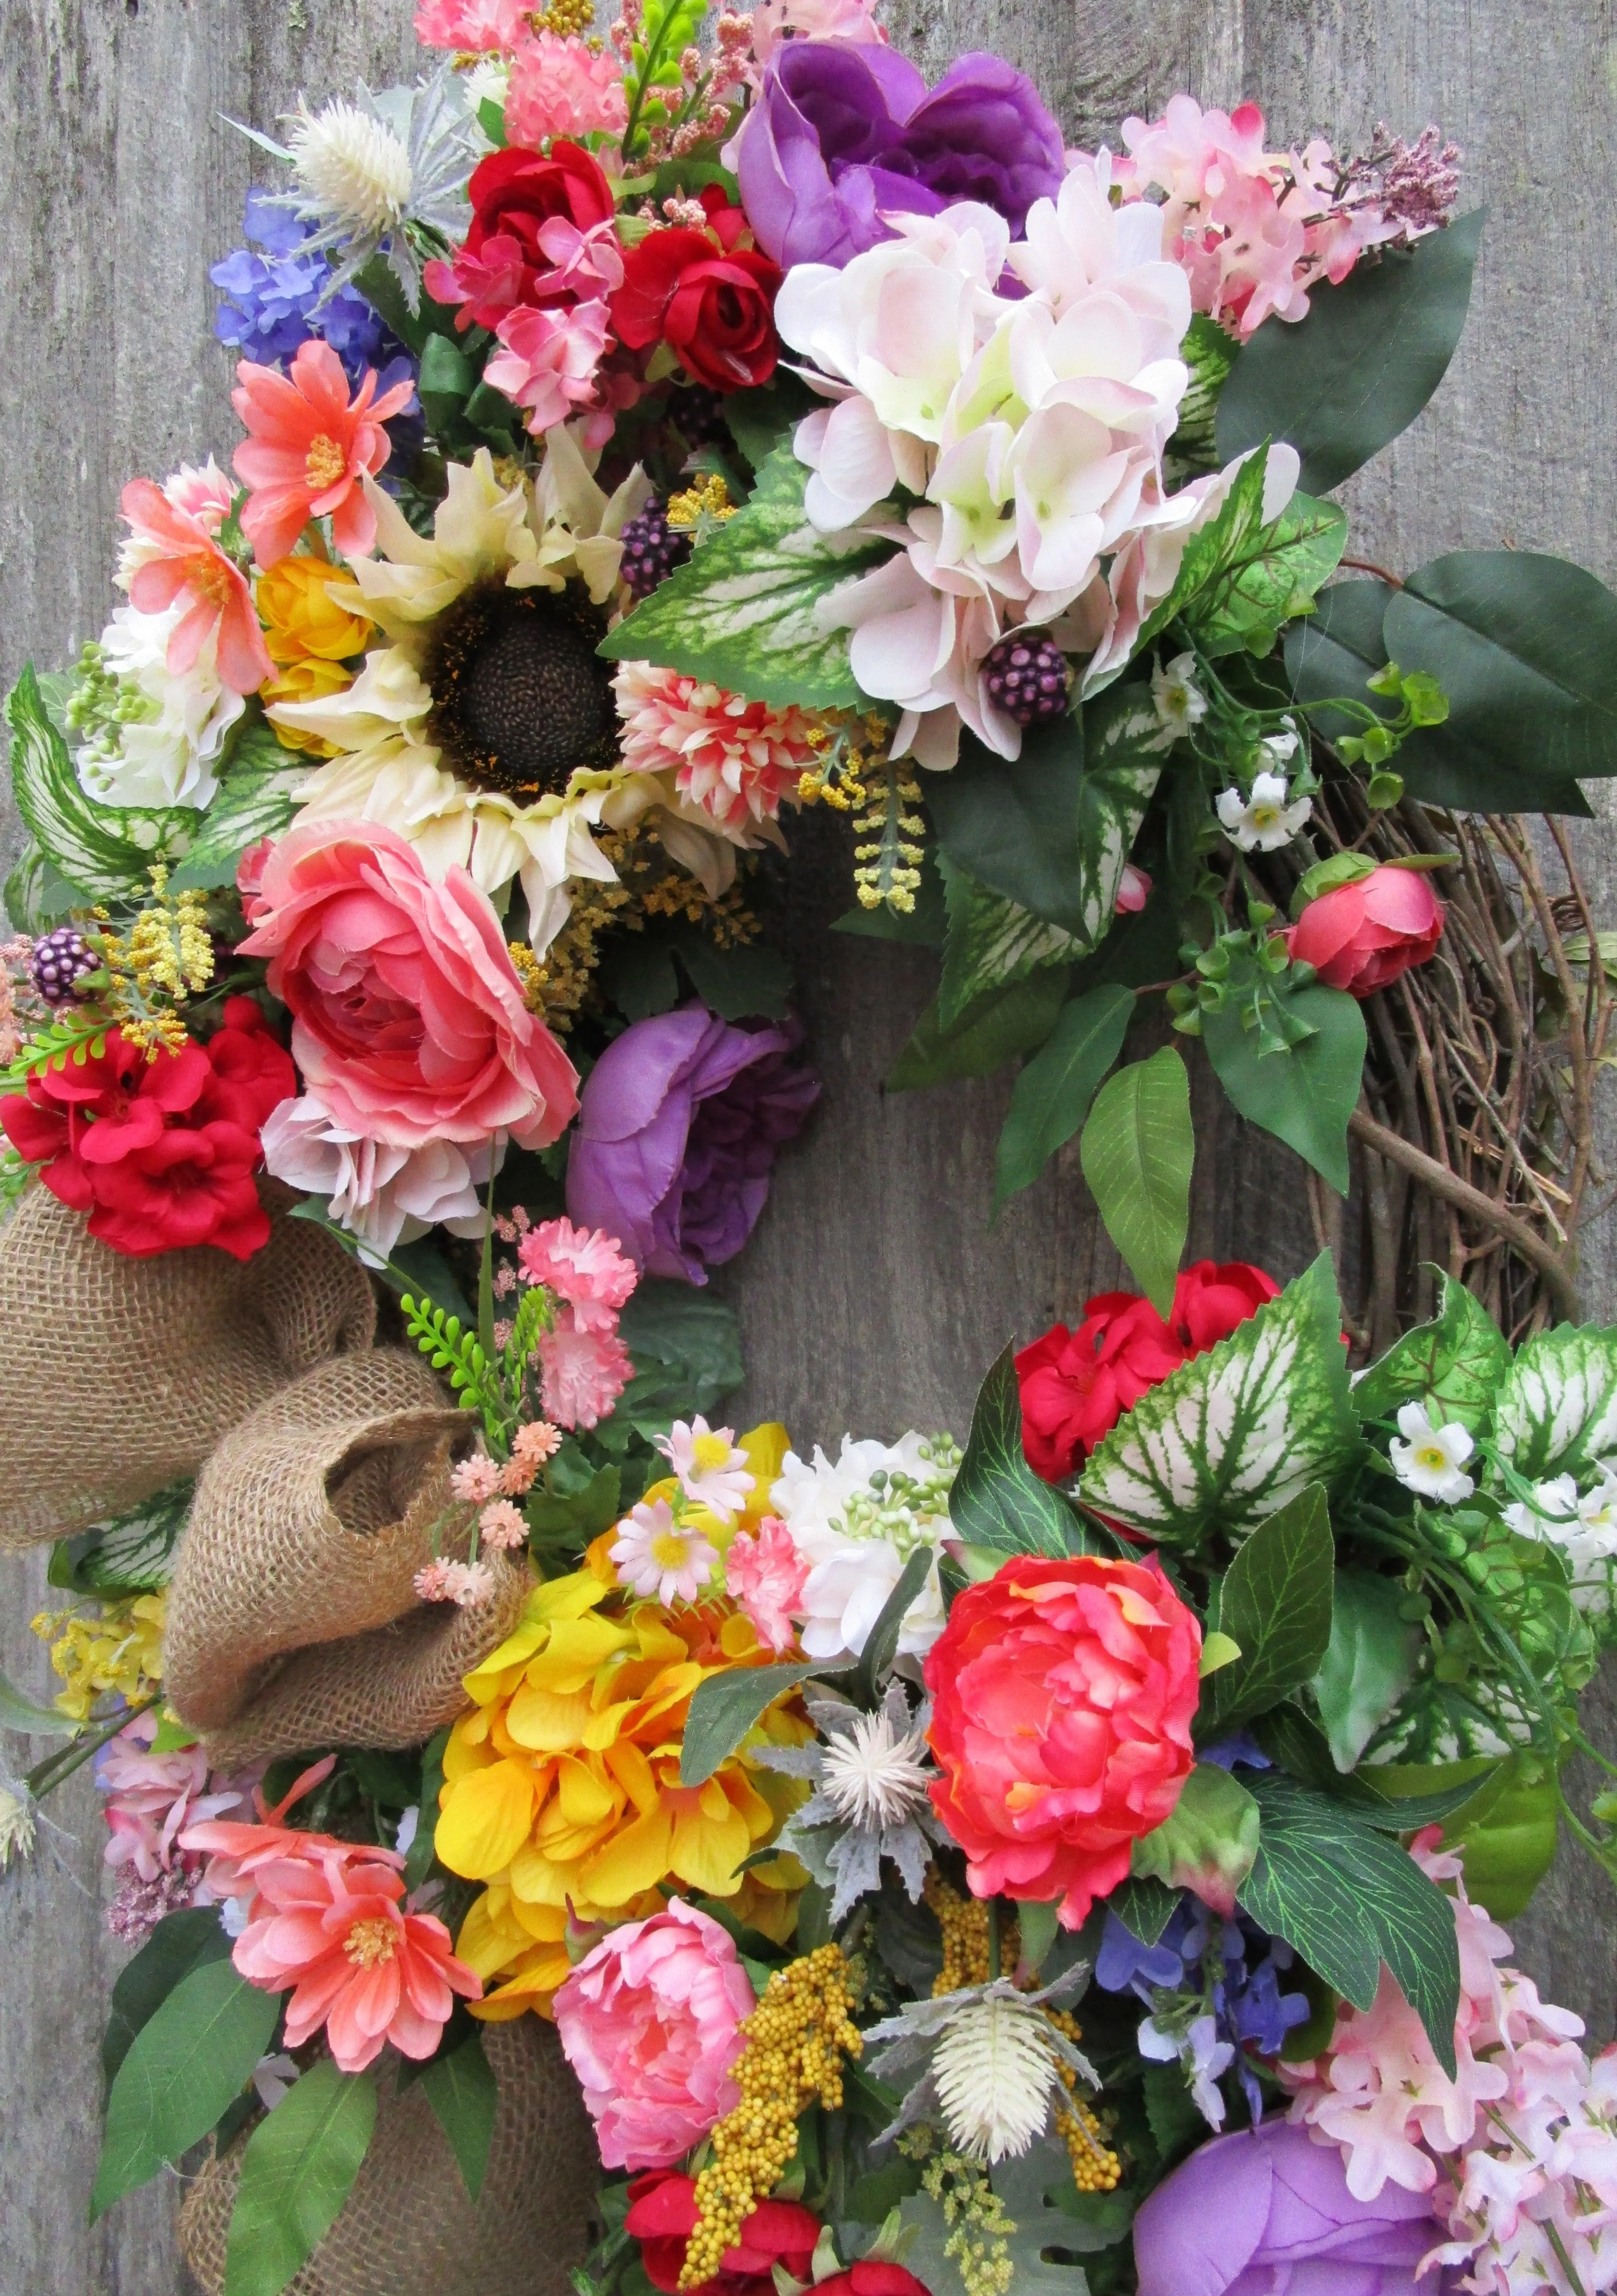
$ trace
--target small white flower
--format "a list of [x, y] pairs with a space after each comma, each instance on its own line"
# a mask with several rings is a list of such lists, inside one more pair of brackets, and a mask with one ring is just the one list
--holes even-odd
[[419, 1803], [407, 1807], [401, 1814], [396, 1829], [394, 1848], [396, 1852], [402, 1855], [407, 1854], [412, 1847], [419, 1830], [421, 1812]]
[[254, 2070], [252, 2081], [259, 2100], [266, 2111], [272, 2110], [280, 2103], [287, 2089], [299, 2077], [300, 2068], [290, 2054], [280, 2053], [261, 2057]]
[[32, 1804], [28, 1798], [0, 1785], [0, 1873], [4, 1873], [14, 1857], [19, 1864], [26, 1863], [32, 1854], [36, 1844], [36, 1825]]
[[617, 1567], [618, 1583], [645, 1600], [654, 1597], [666, 1608], [676, 1599], [694, 1603], [701, 1587], [712, 1580], [718, 1560], [716, 1550], [696, 1526], [678, 1523], [666, 1499], [639, 1503], [617, 1526], [617, 1535], [608, 1554]]
[[746, 1453], [735, 1444], [732, 1429], [712, 1430], [699, 1414], [690, 1423], [675, 1421], [667, 1435], [655, 1438], [656, 1447], [669, 1461], [687, 1498], [729, 1525], [743, 1506], [756, 1480], [747, 1469]]
[[1159, 663], [1152, 669], [1151, 683], [1154, 705], [1160, 725], [1177, 740], [1188, 734], [1206, 715], [1208, 703], [1193, 679], [1196, 658], [1188, 651], [1165, 665]]
[[1531, 1499], [1505, 1508], [1504, 1520], [1518, 1535], [1555, 1545], [1565, 1559], [1574, 1601], [1585, 1611], [1605, 1611], [1613, 1606], [1617, 1554], [1617, 1464], [1606, 1460], [1597, 1464], [1597, 1480], [1593, 1489], [1580, 1496], [1574, 1477], [1565, 1473], [1534, 1488]]
[[218, 1911], [220, 1925], [225, 1935], [233, 1939], [240, 1937], [248, 1926], [249, 1915], [248, 1908], [249, 1901], [246, 1898], [226, 1898], [219, 1905]]
[[1192, 2096], [1205, 2120], [1215, 2130], [1221, 2128], [1226, 2105], [1216, 2081], [1234, 2060], [1234, 2046], [1218, 2039], [1216, 2018], [1211, 2013], [1196, 2018], [1181, 2036], [1161, 2028], [1154, 2018], [1142, 2021], [1137, 2036], [1140, 2055], [1157, 2062], [1180, 2062], [1188, 2076]]
[[1233, 843], [1242, 851], [1273, 851], [1289, 842], [1311, 816], [1311, 800], [1305, 797], [1287, 805], [1288, 784], [1283, 775], [1261, 771], [1254, 778], [1250, 797], [1245, 800], [1234, 787], [1221, 793], [1216, 801], [1218, 819]]
[[1564, 1474], [1533, 1488], [1531, 1500], [1515, 1503], [1503, 1509], [1503, 1521], [1517, 1535], [1539, 1540], [1553, 1535], [1547, 1529], [1548, 1525], [1570, 1523], [1580, 1513], [1580, 1497], [1575, 1479], [1571, 1474]]
[[1469, 1497], [1474, 1489], [1474, 1479], [1463, 1471], [1474, 1448], [1472, 1436], [1458, 1422], [1450, 1421], [1434, 1426], [1425, 1406], [1412, 1401], [1401, 1407], [1397, 1419], [1402, 1439], [1393, 1439], [1390, 1446], [1391, 1463], [1401, 1483], [1418, 1495], [1452, 1505]]
[[378, 237], [398, 226], [409, 209], [412, 183], [410, 156], [403, 141], [381, 118], [337, 96], [313, 115], [302, 102], [290, 129], [288, 146], [308, 211], [357, 234]]
[[890, 1695], [888, 1703], [875, 1714], [861, 1714], [846, 1732], [832, 1739], [826, 1747], [820, 1773], [821, 1792], [840, 1816], [857, 1828], [900, 1826], [928, 1805], [928, 1782], [935, 1775], [927, 1760], [924, 1735], [919, 1728], [906, 1731], [894, 1715]]
[[967, 2004], [951, 2021], [936, 2048], [932, 2069], [951, 2144], [968, 2158], [990, 2164], [1025, 2153], [1046, 2126], [1051, 2095], [1059, 2084], [1058, 2056], [1050, 2043], [1049, 2021], [1040, 2011], [1013, 1999], [989, 1997]]
[[1293, 720], [1287, 718], [1283, 720], [1284, 731], [1264, 738], [1261, 746], [1271, 767], [1277, 770], [1286, 766], [1297, 752], [1299, 746], [1299, 736]]
[[[948, 1436], [924, 1437], [911, 1431], [892, 1446], [845, 1437], [835, 1464], [817, 1447], [811, 1463], [788, 1452], [770, 1500], [809, 1570], [801, 1599], [805, 1616], [799, 1637], [808, 1657], [829, 1662], [857, 1658], [917, 1544], [934, 1547], [951, 1532], [947, 1496], [960, 1456]], [[897, 1649], [901, 1658], [922, 1657], [943, 1630], [946, 1613], [935, 1566], [904, 1617]]]

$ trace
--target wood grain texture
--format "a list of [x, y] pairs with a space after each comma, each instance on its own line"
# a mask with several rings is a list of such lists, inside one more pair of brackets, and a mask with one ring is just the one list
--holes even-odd
[[[1218, 103], [1255, 95], [1282, 141], [1319, 127], [1351, 142], [1380, 118], [1410, 134], [1433, 118], [1466, 146], [1467, 193], [1491, 205], [1471, 325], [1444, 390], [1412, 432], [1348, 490], [1359, 551], [1402, 566], [1461, 544], [1559, 549], [1609, 578], [1617, 571], [1617, 466], [1611, 454], [1617, 288], [1601, 223], [1617, 70], [1613, 0], [893, 0], [893, 37], [935, 70], [965, 47], [996, 48], [1033, 73], [1074, 139], [1092, 143], [1183, 86]], [[237, 242], [250, 153], [222, 113], [268, 128], [302, 86], [319, 98], [362, 74], [380, 85], [413, 68], [408, 0], [9, 0], [0, 57], [0, 414], [7, 451], [0, 508], [0, 672], [63, 660], [105, 619], [119, 486], [230, 447], [229, 358], [213, 340], [208, 266]], [[783, 1168], [759, 1234], [723, 1285], [746, 1318], [752, 1411], [786, 1418], [800, 1442], [945, 1423], [963, 1433], [977, 1376], [1007, 1335], [1027, 1337], [1119, 1276], [1069, 1151], [990, 1234], [985, 1226], [1004, 1081], [885, 1096], [880, 1083], [930, 988], [927, 960], [825, 929], [846, 900], [834, 824], [813, 824], [783, 898], [781, 931], [802, 971], [804, 1013], [826, 1089], [813, 1133]], [[87, 1778], [50, 1805], [64, 1835], [0, 1885], [0, 2149], [5, 2166], [0, 2296], [174, 2296], [183, 2284], [160, 2184], [86, 2226], [101, 2102], [95, 2050], [119, 1952], [102, 1926], [101, 1826]], [[1191, 1250], [1294, 1272], [1316, 1249], [1295, 1168], [1210, 1100], [1202, 1081]], [[1583, 1863], [1564, 1858], [1517, 1936], [1540, 1982], [1610, 2033], [1616, 2000], [1611, 1898]], [[46, 1687], [43, 1651], [26, 1631], [44, 1582], [38, 1558], [0, 1574], [0, 1665], [37, 1694]], [[1593, 1234], [1583, 1273], [1588, 1310], [1617, 1319], [1617, 1266], [1607, 1234]], [[1617, 916], [1617, 873], [1609, 830], [1597, 823], [1581, 838], [1602, 916]], [[1617, 1744], [1617, 1714], [1602, 1700], [1595, 1730]], [[26, 1741], [4, 1738], [0, 1751], [14, 1768], [29, 1759]]]

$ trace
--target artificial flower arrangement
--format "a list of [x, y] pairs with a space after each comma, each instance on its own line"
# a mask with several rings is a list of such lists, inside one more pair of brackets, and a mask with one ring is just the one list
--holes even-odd
[[[857, 0], [766, 0], [751, 19], [634, 0], [601, 43], [568, 1], [423, 0], [417, 30], [444, 57], [417, 86], [300, 109], [216, 280], [244, 437], [229, 459], [125, 488], [120, 607], [69, 676], [22, 676], [7, 706], [29, 849], [6, 890], [0, 1321], [15, 1337], [6, 1544], [52, 1539], [53, 1710], [5, 1692], [5, 1719], [66, 1739], [0, 1806], [0, 1849], [26, 1849], [40, 1795], [94, 1755], [130, 1962], [114, 1988], [98, 2210], [208, 2140], [182, 2212], [192, 2268], [224, 2296], [571, 2286], [579, 2295], [1093, 2296], [1449, 2284], [1586, 2296], [1617, 2281], [1613, 2071], [1504, 1956], [1562, 1824], [1610, 1868], [1613, 1805], [1574, 1810], [1559, 1780], [1613, 1608], [1617, 1345], [1563, 1313], [1610, 1004], [1599, 942], [1561, 832], [1563, 896], [1513, 808], [1574, 813], [1610, 753], [1613, 600], [1589, 575], [1530, 553], [1458, 553], [1402, 580], [1356, 564], [1330, 490], [1415, 418], [1456, 347], [1479, 237], [1441, 139], [1273, 154], [1254, 107], [1124, 123], [1122, 155], [1072, 153], [1025, 78], [973, 54], [929, 91]], [[943, 979], [894, 1082], [916, 1085], [1024, 1058], [1000, 1155], [1002, 1201], [1067, 1140], [1139, 1283], [994, 1365], [970, 1429], [796, 1455], [784, 1429], [715, 1424], [742, 1374], [733, 1316], [702, 1287], [744, 1244], [816, 1091], [764, 918], [797, 807], [852, 817], [853, 931], [939, 947]], [[1255, 1267], [1182, 1267], [1191, 1146], [1186, 1062], [1172, 1045], [1111, 1070], [1156, 997], [1237, 1106], [1344, 1190], [1349, 1133], [1405, 1191], [1376, 1224], [1394, 1269], [1360, 1318], [1325, 1259], [1284, 1291]], [[1415, 1040], [1439, 1115], [1400, 1102]]]

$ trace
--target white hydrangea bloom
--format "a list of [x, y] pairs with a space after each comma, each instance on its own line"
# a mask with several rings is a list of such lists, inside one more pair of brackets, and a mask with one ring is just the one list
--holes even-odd
[[771, 1494], [772, 1505], [809, 1569], [801, 1601], [804, 1620], [799, 1636], [806, 1655], [821, 1662], [848, 1662], [858, 1656], [917, 1545], [930, 1546], [935, 1558], [919, 1595], [905, 1614], [898, 1643], [899, 1657], [919, 1658], [943, 1630], [945, 1611], [935, 1560], [940, 1543], [951, 1533], [946, 1497], [960, 1456], [950, 1438], [927, 1438], [911, 1431], [893, 1446], [845, 1437], [835, 1463], [818, 1446], [810, 1463], [788, 1451]]
[[183, 600], [159, 613], [143, 612], [128, 604], [116, 608], [99, 641], [102, 671], [120, 682], [119, 717], [104, 717], [91, 729], [77, 757], [78, 777], [90, 795], [116, 807], [159, 809], [177, 805], [205, 808], [218, 790], [216, 768], [228, 733], [245, 709], [245, 699], [223, 684], [216, 666], [216, 634], [209, 636], [191, 668], [179, 675], [167, 668], [168, 641], [187, 608]]

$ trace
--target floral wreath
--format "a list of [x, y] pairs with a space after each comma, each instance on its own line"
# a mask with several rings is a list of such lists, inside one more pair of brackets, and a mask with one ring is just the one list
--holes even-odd
[[[216, 281], [244, 436], [229, 458], [125, 488], [118, 607], [68, 675], [22, 674], [6, 705], [28, 849], [6, 888], [0, 1315], [12, 1336], [8, 1546], [51, 1540], [53, 1707], [4, 1686], [6, 1720], [64, 1742], [0, 1794], [0, 1866], [49, 1850], [48, 1791], [94, 1757], [128, 1963], [113, 1989], [96, 2212], [184, 2160], [182, 2244], [215, 2296], [469, 2286], [607, 2296], [1137, 2296], [1447, 2287], [1588, 2296], [1617, 2282], [1617, 2067], [1507, 1956], [1562, 1827], [1615, 1873], [1617, 1796], [1567, 1801], [1580, 1695], [1617, 1628], [1617, 1335], [1577, 1322], [1576, 1248], [1612, 1006], [1604, 948], [1560, 821], [1616, 763], [1617, 599], [1580, 569], [1529, 552], [1456, 552], [1401, 578], [1352, 557], [1335, 488], [1417, 417], [1459, 340], [1482, 230], [1441, 135], [1271, 152], [1255, 106], [1123, 122], [1120, 152], [1074, 152], [1022, 74], [972, 53], [930, 89], [857, 0], [773, 0], [710, 24], [702, 0], [628, 0], [603, 42], [575, 1], [422, 0], [418, 84], [298, 110]], [[995, 1210], [1068, 1144], [1139, 1292], [1107, 1293], [989, 1370], [969, 1428], [796, 1454], [783, 1426], [719, 1423], [743, 1376], [737, 1323], [706, 1278], [742, 1250], [818, 1092], [769, 916], [805, 807], [849, 817], [850, 932], [936, 948], [940, 981], [890, 1082], [908, 1089], [1020, 1061], [999, 1154]], [[1303, 1158], [1323, 1250], [1294, 1282], [1186, 1256], [1195, 1039], [1234, 1108]]]

